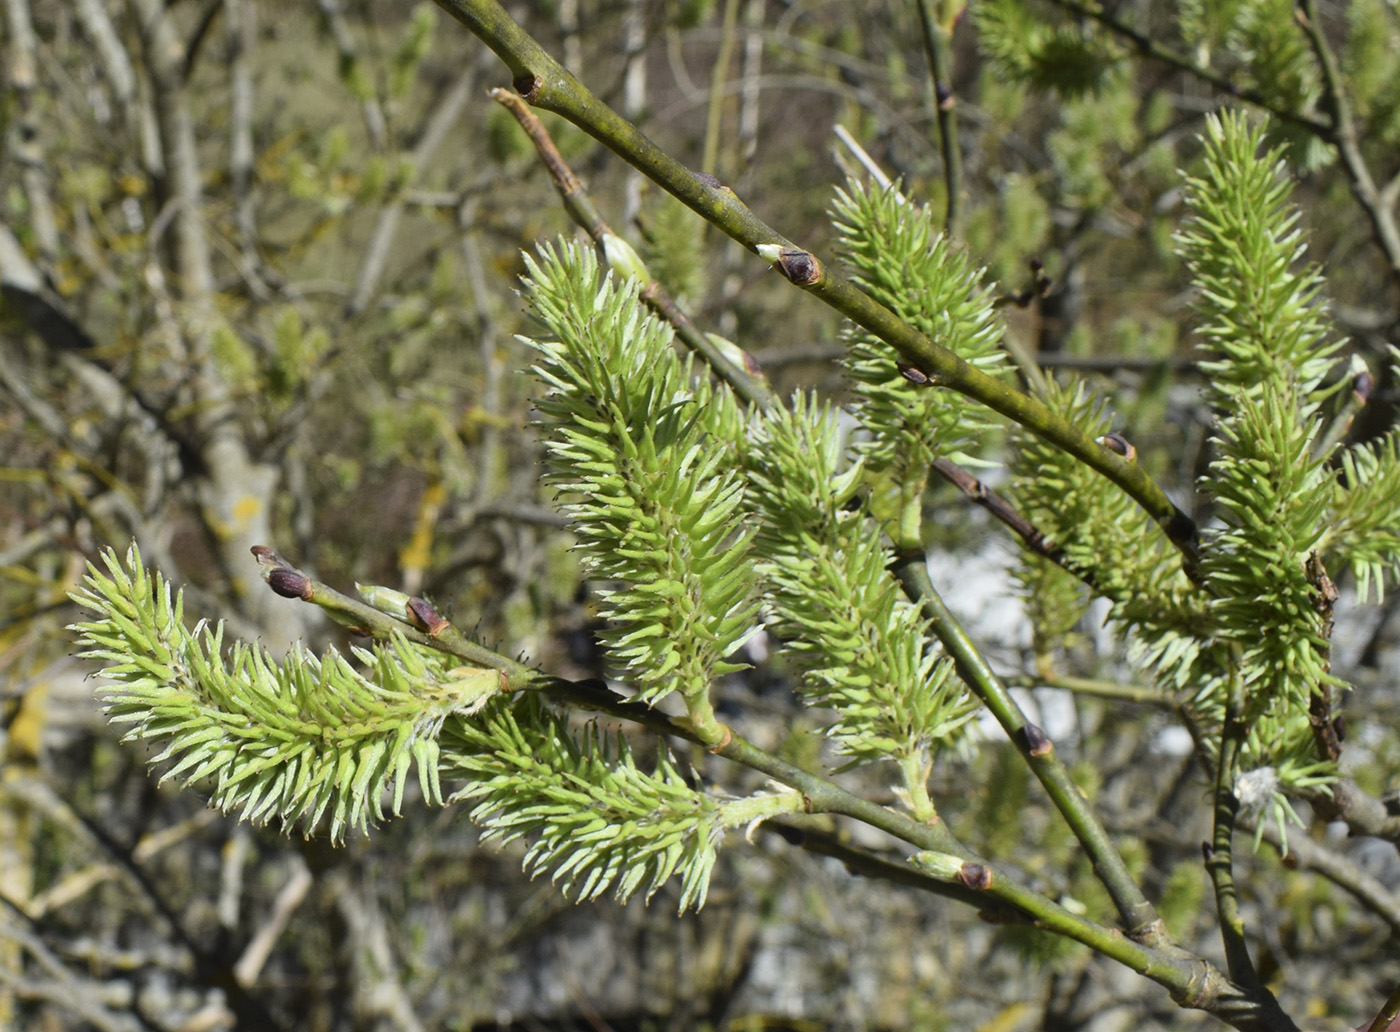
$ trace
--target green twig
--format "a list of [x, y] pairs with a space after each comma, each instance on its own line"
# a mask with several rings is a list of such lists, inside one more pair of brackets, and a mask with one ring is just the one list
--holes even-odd
[[726, 0], [722, 16], [720, 43], [713, 65], [707, 103], [706, 126], [702, 152], [701, 169], [715, 175], [719, 172], [719, 142], [723, 110], [723, 101], [735, 36], [739, 0]]
[[1156, 688], [1059, 674], [1052, 674], [1048, 676], [1008, 676], [1002, 679], [1007, 686], [1031, 689], [1041, 687], [1066, 690], [1076, 694], [1116, 701], [1147, 705], [1154, 708], [1176, 710], [1177, 702]]
[[932, 0], [917, 0], [925, 50], [933, 80], [934, 96], [943, 162], [946, 197], [945, 233], [953, 240], [961, 240], [963, 194], [961, 153], [957, 133], [956, 98], [953, 90], [950, 47], [950, 32], [932, 11]]
[[[669, 323], [685, 346], [702, 357], [715, 373], [749, 404], [766, 410], [776, 404], [776, 398], [753, 357], [735, 347], [736, 356], [732, 358], [696, 327], [659, 281], [652, 277], [629, 246], [626, 250], [626, 273], [634, 276], [643, 283], [639, 296], [648, 307]], [[489, 95], [507, 109], [517, 121], [535, 146], [559, 193], [570, 216], [605, 251], [605, 256], [612, 264], [613, 255], [608, 254], [608, 238], [612, 236], [614, 249], [620, 241], [600, 213], [581, 182], [563, 159], [541, 121], [515, 93], [495, 87]]]
[[1188, 572], [1195, 573], [1197, 550], [1195, 527], [1139, 465], [1110, 452], [1038, 401], [969, 365], [950, 350], [931, 341], [845, 279], [821, 266], [815, 255], [796, 247], [756, 216], [731, 191], [687, 169], [594, 96], [507, 15], [496, 0], [437, 0], [440, 6], [484, 41], [512, 70], [515, 88], [533, 105], [559, 114], [597, 139], [731, 237], [772, 261], [787, 277], [896, 349], [904, 360], [937, 383], [974, 398], [1084, 462], [1122, 488], [1144, 508], [1183, 555]]
[[[995, 885], [988, 897], [1013, 906], [1038, 927], [1069, 936], [1163, 985], [1182, 1006], [1203, 1008], [1240, 1028], [1292, 1029], [1291, 1024], [1260, 1024], [1254, 1019], [1261, 1005], [1256, 998], [1231, 984], [1220, 971], [1161, 937], [1154, 945], [1131, 941], [1115, 931], [1073, 915], [1049, 899], [995, 870], [958, 842], [943, 823], [925, 823], [851, 793], [834, 782], [782, 760], [730, 731], [725, 740], [710, 750], [801, 792], [809, 812], [834, 814], [858, 820], [933, 855], [947, 858], [966, 870], [981, 872], [986, 880], [963, 885], [978, 894]], [[338, 621], [382, 641], [398, 636], [505, 674], [507, 690], [541, 689], [565, 704], [633, 722], [655, 733], [699, 743], [700, 737], [688, 722], [614, 693], [603, 681], [575, 682], [551, 677], [469, 641], [423, 601], [383, 589], [371, 589], [375, 604], [357, 601], [302, 573], [268, 548], [254, 550], [269, 586], [279, 594], [318, 605]], [[400, 597], [406, 599], [402, 618], [395, 611]]]
[[1136, 941], [1151, 944], [1171, 942], [1163, 922], [1138, 886], [1083, 794], [1041, 730], [1029, 722], [1014, 699], [952, 615], [932, 585], [923, 555], [906, 553], [896, 561], [894, 571], [931, 623], [933, 632], [952, 657], [960, 677], [985, 704], [1032, 769], [1091, 859], [1096, 874], [1108, 891], [1129, 935]]
[[873, 855], [851, 845], [845, 836], [786, 821], [770, 820], [764, 822], [758, 830], [781, 839], [808, 852], [838, 860], [850, 873], [926, 892], [978, 909], [987, 920], [998, 924], [1033, 923], [1032, 917], [1024, 912], [986, 898], [986, 894], [935, 878], [908, 863], [902, 856], [889, 858]]
[[1380, 1010], [1366, 1027], [1364, 1032], [1391, 1032], [1400, 1020], [1400, 987], [1396, 987], [1388, 997]]
[[1233, 981], [1251, 987], [1258, 987], [1259, 981], [1245, 938], [1243, 922], [1233, 875], [1233, 834], [1238, 817], [1239, 803], [1234, 787], [1239, 771], [1239, 760], [1248, 730], [1240, 716], [1245, 691], [1238, 673], [1232, 671], [1230, 694], [1221, 731], [1214, 795], [1214, 820], [1212, 840], [1206, 856], [1206, 866], [1213, 883], [1228, 971]]

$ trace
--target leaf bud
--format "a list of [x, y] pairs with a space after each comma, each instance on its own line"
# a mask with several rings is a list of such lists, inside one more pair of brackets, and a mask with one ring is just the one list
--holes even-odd
[[1111, 451], [1122, 456], [1129, 462], [1135, 461], [1136, 455], [1136, 448], [1125, 438], [1116, 432], [1111, 432], [1098, 438], [1098, 442]]
[[432, 637], [436, 637], [449, 626], [449, 621], [442, 617], [431, 603], [420, 597], [411, 597], [407, 603], [407, 610], [417, 623]]
[[776, 267], [790, 282], [803, 287], [815, 286], [821, 282], [824, 274], [820, 262], [814, 254], [803, 249], [771, 244], [763, 244], [756, 247], [757, 253]]
[[985, 865], [971, 862], [964, 862], [957, 875], [956, 880], [967, 888], [979, 891], [985, 891], [991, 888], [993, 877], [992, 869]]
[[1027, 723], [1024, 727], [1023, 731], [1029, 755], [1037, 757], [1050, 754], [1053, 750], [1053, 744], [1043, 730], [1038, 726], [1032, 723]]
[[278, 567], [265, 573], [265, 579], [272, 591], [281, 597], [311, 601], [314, 594], [310, 580], [306, 576], [295, 570], [288, 567]]
[[756, 359], [748, 352], [730, 340], [713, 333], [706, 333], [705, 336], [724, 358], [734, 365], [742, 368], [751, 375], [762, 376], [762, 371]]

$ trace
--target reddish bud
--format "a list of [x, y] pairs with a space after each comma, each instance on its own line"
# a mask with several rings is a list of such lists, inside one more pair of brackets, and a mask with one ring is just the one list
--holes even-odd
[[957, 876], [957, 880], [966, 887], [978, 891], [985, 891], [991, 888], [993, 877], [993, 871], [987, 866], [966, 861], [962, 866]]
[[1023, 730], [1024, 735], [1029, 754], [1037, 757], [1050, 754], [1053, 750], [1053, 744], [1044, 731], [1035, 724], [1027, 723]]
[[294, 568], [292, 564], [269, 547], [262, 545], [254, 545], [249, 549], [260, 566], [271, 568], [283, 567], [288, 568]]
[[815, 255], [808, 251], [798, 248], [767, 244], [759, 245], [756, 249], [759, 254], [774, 265], [790, 282], [803, 287], [815, 286], [821, 282], [824, 276], [820, 262]]
[[310, 580], [298, 571], [287, 567], [278, 567], [265, 573], [265, 579], [271, 589], [281, 597], [311, 601], [314, 593]]
[[431, 603], [420, 597], [412, 597], [407, 604], [408, 611], [424, 630], [432, 637], [436, 637], [449, 626], [449, 621], [442, 617]]

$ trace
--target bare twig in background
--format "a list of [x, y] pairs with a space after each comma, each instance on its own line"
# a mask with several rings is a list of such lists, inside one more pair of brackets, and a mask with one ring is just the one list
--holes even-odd
[[241, 986], [250, 987], [255, 983], [275, 944], [284, 931], [294, 912], [308, 893], [313, 883], [312, 873], [304, 861], [298, 856], [293, 858], [291, 874], [275, 898], [271, 910], [266, 916], [234, 966], [233, 975]]
[[362, 113], [372, 149], [381, 151], [386, 144], [387, 132], [383, 110], [368, 81], [367, 74], [359, 54], [359, 49], [338, 0], [316, 0], [317, 6], [323, 16], [339, 55], [341, 72], [351, 90], [359, 95]]
[[23, 185], [31, 229], [45, 264], [51, 267], [59, 257], [59, 240], [53, 206], [52, 185], [43, 150], [43, 132], [36, 118], [35, 95], [38, 57], [37, 52], [38, 41], [34, 29], [28, 0], [5, 0], [6, 24], [9, 36], [7, 86], [16, 103], [18, 116], [10, 128], [6, 146], [14, 150], [14, 158], [20, 169], [20, 180]]
[[[958, 136], [956, 101], [952, 78], [952, 64], [951, 27], [940, 21], [933, 7], [933, 0], [917, 0], [925, 50], [933, 83], [933, 94], [940, 139], [946, 197], [945, 233], [954, 240], [962, 238], [963, 184], [961, 145]], [[940, 11], [957, 5], [939, 4]]]
[[[381, 208], [377, 218], [375, 229], [367, 246], [355, 287], [346, 306], [345, 316], [353, 317], [366, 309], [384, 273], [390, 250], [394, 244], [405, 204], [402, 194], [398, 193]], [[456, 79], [448, 91], [431, 107], [431, 113], [412, 153], [407, 159], [411, 176], [422, 171], [445, 140], [467, 106], [476, 76], [474, 66], [469, 65]]]
[[1378, 191], [1370, 169], [1361, 152], [1360, 141], [1351, 103], [1346, 93], [1337, 59], [1323, 33], [1315, 0], [1300, 0], [1298, 21], [1316, 56], [1323, 86], [1323, 106], [1329, 116], [1330, 128], [1318, 135], [1334, 147], [1345, 171], [1355, 200], [1370, 221], [1375, 242], [1385, 257], [1393, 286], [1400, 285], [1400, 229], [1397, 225], [1391, 199], [1386, 198]]

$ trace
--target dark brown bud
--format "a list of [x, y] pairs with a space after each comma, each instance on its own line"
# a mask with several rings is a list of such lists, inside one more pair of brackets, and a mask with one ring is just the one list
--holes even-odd
[[420, 597], [412, 597], [407, 604], [407, 608], [410, 614], [429, 635], [434, 638], [450, 625], [448, 621], [440, 615], [431, 603]]
[[713, 189], [719, 190], [724, 188], [724, 184], [712, 173], [702, 171], [695, 174], [698, 179]]
[[815, 286], [821, 282], [824, 274], [820, 263], [816, 256], [810, 252], [802, 249], [775, 245], [759, 245], [757, 250], [760, 255], [771, 262], [790, 282], [803, 287]]
[[249, 549], [260, 566], [271, 568], [285, 567], [292, 568], [292, 564], [269, 547], [262, 545], [254, 545]]
[[899, 366], [899, 371], [902, 377], [912, 384], [921, 386], [930, 384], [932, 381], [930, 377], [921, 370], [914, 366], [902, 363]]
[[1053, 744], [1043, 730], [1033, 723], [1027, 723], [1023, 731], [1029, 755], [1038, 757], [1050, 754], [1053, 750]]
[[1117, 432], [1111, 432], [1099, 438], [1099, 443], [1114, 452], [1124, 457], [1127, 461], [1132, 462], [1136, 457], [1136, 449], [1127, 439]]
[[993, 871], [987, 866], [966, 861], [962, 866], [957, 876], [957, 880], [966, 887], [978, 891], [985, 891], [991, 888], [993, 877]]
[[298, 571], [287, 567], [278, 567], [268, 571], [265, 575], [265, 579], [271, 589], [281, 597], [310, 601], [313, 597], [314, 593], [310, 580]]

